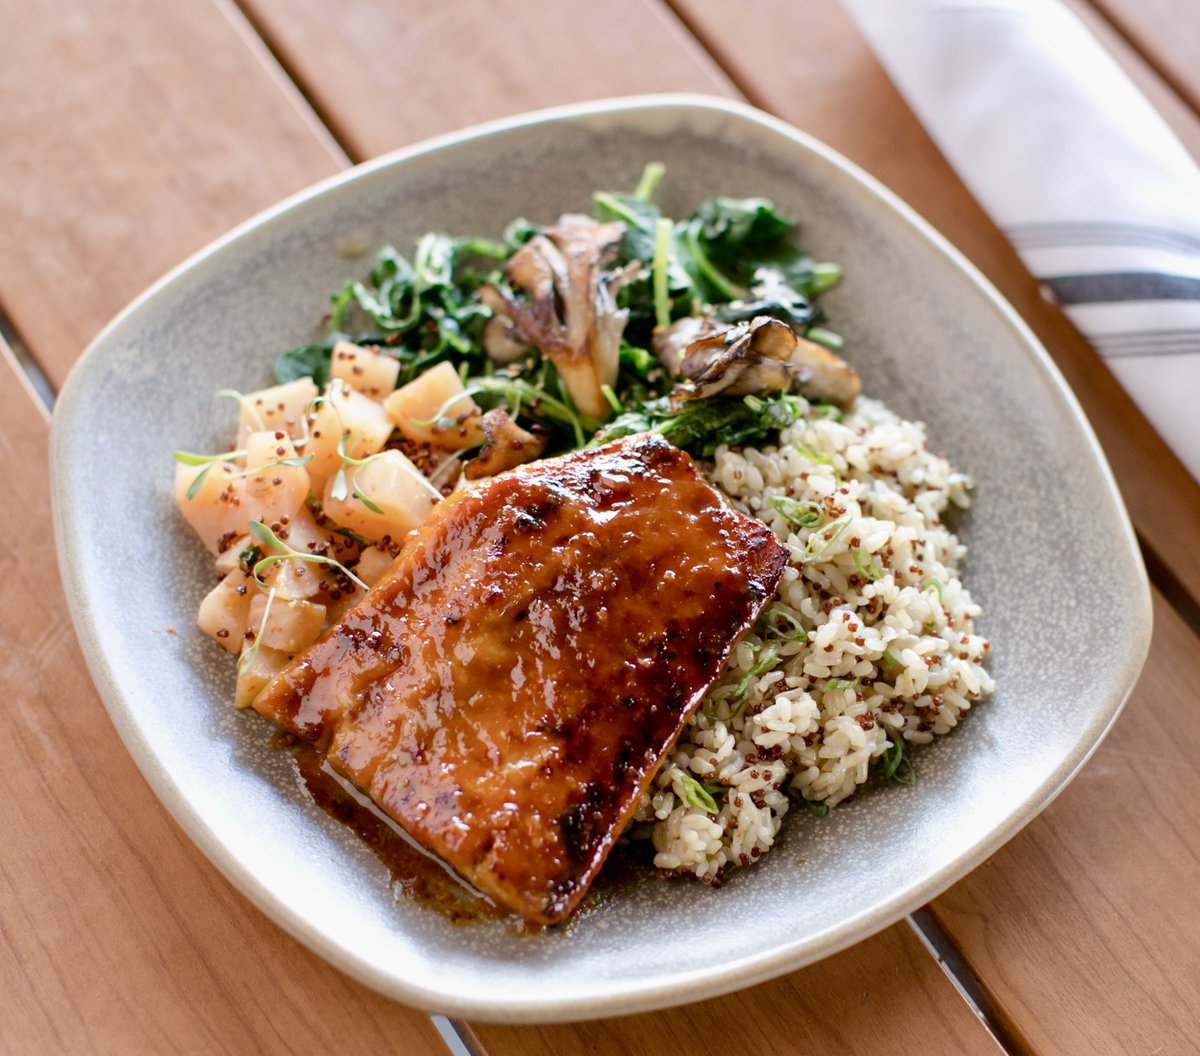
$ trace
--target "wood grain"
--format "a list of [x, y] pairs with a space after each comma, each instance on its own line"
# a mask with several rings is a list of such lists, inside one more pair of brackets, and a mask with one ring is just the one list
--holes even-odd
[[[1110, 461], [1140, 535], [1155, 550], [1195, 598], [1200, 598], [1200, 522], [1200, 492], [1187, 471], [1144, 418], [1103, 363], [1061, 312], [1042, 298], [1038, 285], [1001, 234], [958, 179], [887, 78], [837, 0], [813, 0], [801, 6], [785, 0], [758, 0], [731, 19], [723, 0], [678, 0], [677, 8], [751, 100], [830, 143], [894, 189], [958, 246], [997, 286], [1042, 340], [1084, 407]], [[1194, 150], [1200, 151], [1200, 122], [1166, 98], [1159, 83], [1155, 100], [1166, 104], [1170, 118]], [[1152, 87], [1153, 79], [1126, 48], [1117, 55], [1138, 71], [1139, 82]]]
[[283, 80], [260, 41], [247, 35], [244, 19], [224, 2], [155, 3], [151, 0], [91, 0], [60, 6], [1, 0], [0, 12], [11, 47], [0, 69], [0, 97], [6, 100], [0, 144], [0, 301], [56, 387], [87, 342], [116, 311], [168, 268], [242, 219], [336, 169], [345, 159], [294, 89]]
[[752, 1053], [756, 1056], [793, 1056], [798, 1053], [828, 1053], [858, 1056], [1001, 1056], [1002, 1051], [907, 926], [899, 925], [819, 964], [742, 992], [679, 1009], [590, 1023], [527, 1027], [475, 1025], [470, 1028], [476, 1042], [492, 1056], [582, 1056], [594, 1053], [621, 1053], [630, 1056], [728, 1056], [735, 1053]]
[[1195, 1052], [1200, 1030], [1200, 915], [1194, 894], [1200, 887], [1200, 769], [1200, 729], [1195, 720], [1200, 682], [1200, 641], [1156, 594], [1154, 638], [1147, 667], [1121, 718], [1092, 761], [1054, 804], [1011, 843], [933, 904], [933, 912], [985, 984], [1000, 1012], [1026, 1035], [1041, 1054]]
[[726, 77], [659, 0], [622, 0], [596, 5], [579, 0], [531, 6], [524, 0], [460, 0], [452, 4], [344, 0], [332, 21], [326, 0], [243, 0], [246, 10], [354, 158], [360, 159], [471, 124], [532, 109], [608, 96], [663, 91], [734, 92]]
[[160, 806], [120, 742], [94, 690], [79, 654], [56, 573], [45, 481], [48, 423], [19, 378], [11, 352], [0, 344], [0, 476], [10, 494], [28, 496], [31, 501], [0, 503], [0, 534], [7, 541], [0, 558], [0, 731], [9, 759], [0, 772], [0, 994], [0, 1051], [16, 1053], [85, 1052], [326, 1053], [336, 1051], [443, 1053], [445, 1049], [428, 1017], [380, 997], [348, 979], [284, 934], [217, 874]]
[[1180, 3], [1176, 0], [1094, 0], [1096, 6], [1162, 74], [1196, 112], [1200, 111], [1200, 6], [1189, 2]]

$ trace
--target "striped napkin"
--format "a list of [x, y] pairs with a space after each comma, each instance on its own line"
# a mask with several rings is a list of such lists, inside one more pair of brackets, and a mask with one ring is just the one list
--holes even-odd
[[844, 0], [896, 85], [971, 191], [1006, 234], [1026, 264], [1102, 356], [1134, 400], [1199, 481], [1200, 477], [1200, 169], [1157, 113], [1078, 18], [1056, 0]]

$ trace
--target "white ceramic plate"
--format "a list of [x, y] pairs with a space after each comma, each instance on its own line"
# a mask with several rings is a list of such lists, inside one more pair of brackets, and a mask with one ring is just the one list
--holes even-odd
[[[1094, 436], [1057, 371], [1014, 312], [958, 253], [888, 192], [829, 149], [770, 117], [737, 104], [692, 97], [653, 97], [571, 107], [492, 124], [420, 145], [346, 172], [260, 215], [184, 264], [126, 310], [92, 345], [68, 380], [55, 415], [53, 459], [56, 531], [73, 617], [93, 675], [119, 732], [155, 791], [215, 866], [279, 924], [351, 975], [399, 1000], [448, 1014], [515, 1021], [582, 1018], [652, 1009], [729, 991], [814, 961], [879, 930], [937, 894], [998, 848], [1059, 792], [1112, 723], [1144, 660], [1150, 632], [1149, 592], [1130, 526]], [[766, 195], [803, 221], [803, 242], [818, 258], [842, 261], [847, 279], [824, 301], [868, 392], [929, 423], [932, 443], [979, 480], [978, 503], [958, 525], [968, 544], [967, 583], [983, 605], [998, 690], [956, 734], [920, 753], [920, 784], [867, 794], [821, 821], [794, 811], [774, 852], [715, 892], [699, 884], [651, 881], [626, 890], [571, 928], [523, 938], [499, 921], [460, 926], [389, 892], [387, 870], [355, 836], [311, 805], [297, 787], [287, 754], [267, 749], [268, 725], [230, 707], [233, 663], [191, 628], [198, 601], [210, 584], [209, 560], [176, 515], [171, 495], [172, 449], [217, 450], [227, 439], [231, 409], [207, 396], [220, 387], [259, 388], [277, 351], [313, 336], [328, 293], [369, 263], [338, 255], [348, 243], [407, 245], [426, 229], [497, 236], [515, 215], [549, 221], [565, 210], [587, 210], [593, 188], [631, 188], [649, 159], [668, 164], [659, 198], [677, 216], [711, 194]]]

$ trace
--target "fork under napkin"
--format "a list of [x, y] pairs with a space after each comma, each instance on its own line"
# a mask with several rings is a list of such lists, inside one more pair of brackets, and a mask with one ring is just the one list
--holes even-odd
[[1080, 20], [1057, 0], [844, 0], [893, 81], [965, 183], [1010, 240], [1025, 263], [1101, 355], [1137, 404], [1195, 477], [1200, 481], [1200, 169], [1160, 116]]

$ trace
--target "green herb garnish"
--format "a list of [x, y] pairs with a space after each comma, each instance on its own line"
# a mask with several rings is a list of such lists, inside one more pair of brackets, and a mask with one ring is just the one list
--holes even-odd
[[774, 495], [769, 498], [769, 505], [786, 518], [789, 522], [800, 527], [818, 528], [824, 523], [826, 516], [824, 509], [820, 504], [811, 500], [797, 500], [781, 495]]
[[702, 810], [709, 814], [718, 814], [720, 809], [710, 792], [699, 781], [687, 774], [681, 774], [679, 779], [683, 789], [683, 796], [685, 803], [696, 809]]
[[865, 562], [863, 556], [864, 551], [857, 549], [853, 551], [853, 556], [856, 567], [861, 575], [868, 580], [874, 582], [881, 578], [883, 574], [882, 570], [874, 556], [871, 556], [869, 563]]
[[816, 531], [809, 538], [802, 553], [800, 560], [800, 564], [807, 564], [825, 557], [848, 527], [851, 519], [850, 515], [846, 515], [832, 522], [822, 530]]
[[[759, 619], [759, 624], [765, 633], [787, 642], [808, 642], [808, 636], [799, 619], [781, 607], [776, 606], [765, 611]], [[775, 621], [782, 620], [788, 625], [786, 630], [780, 628]]]
[[262, 573], [272, 565], [285, 560], [294, 559], [332, 567], [363, 590], [369, 590], [368, 585], [337, 560], [326, 556], [299, 551], [280, 539], [267, 525], [260, 521], [249, 521], [249, 530], [262, 545], [280, 552], [259, 558], [252, 567], [252, 574], [259, 585], [265, 589], [269, 586], [262, 578]]
[[911, 761], [906, 757], [902, 737], [898, 736], [897, 740], [890, 742], [889, 746], [879, 758], [878, 773], [883, 781], [891, 781], [911, 787], [917, 783], [917, 772]]

